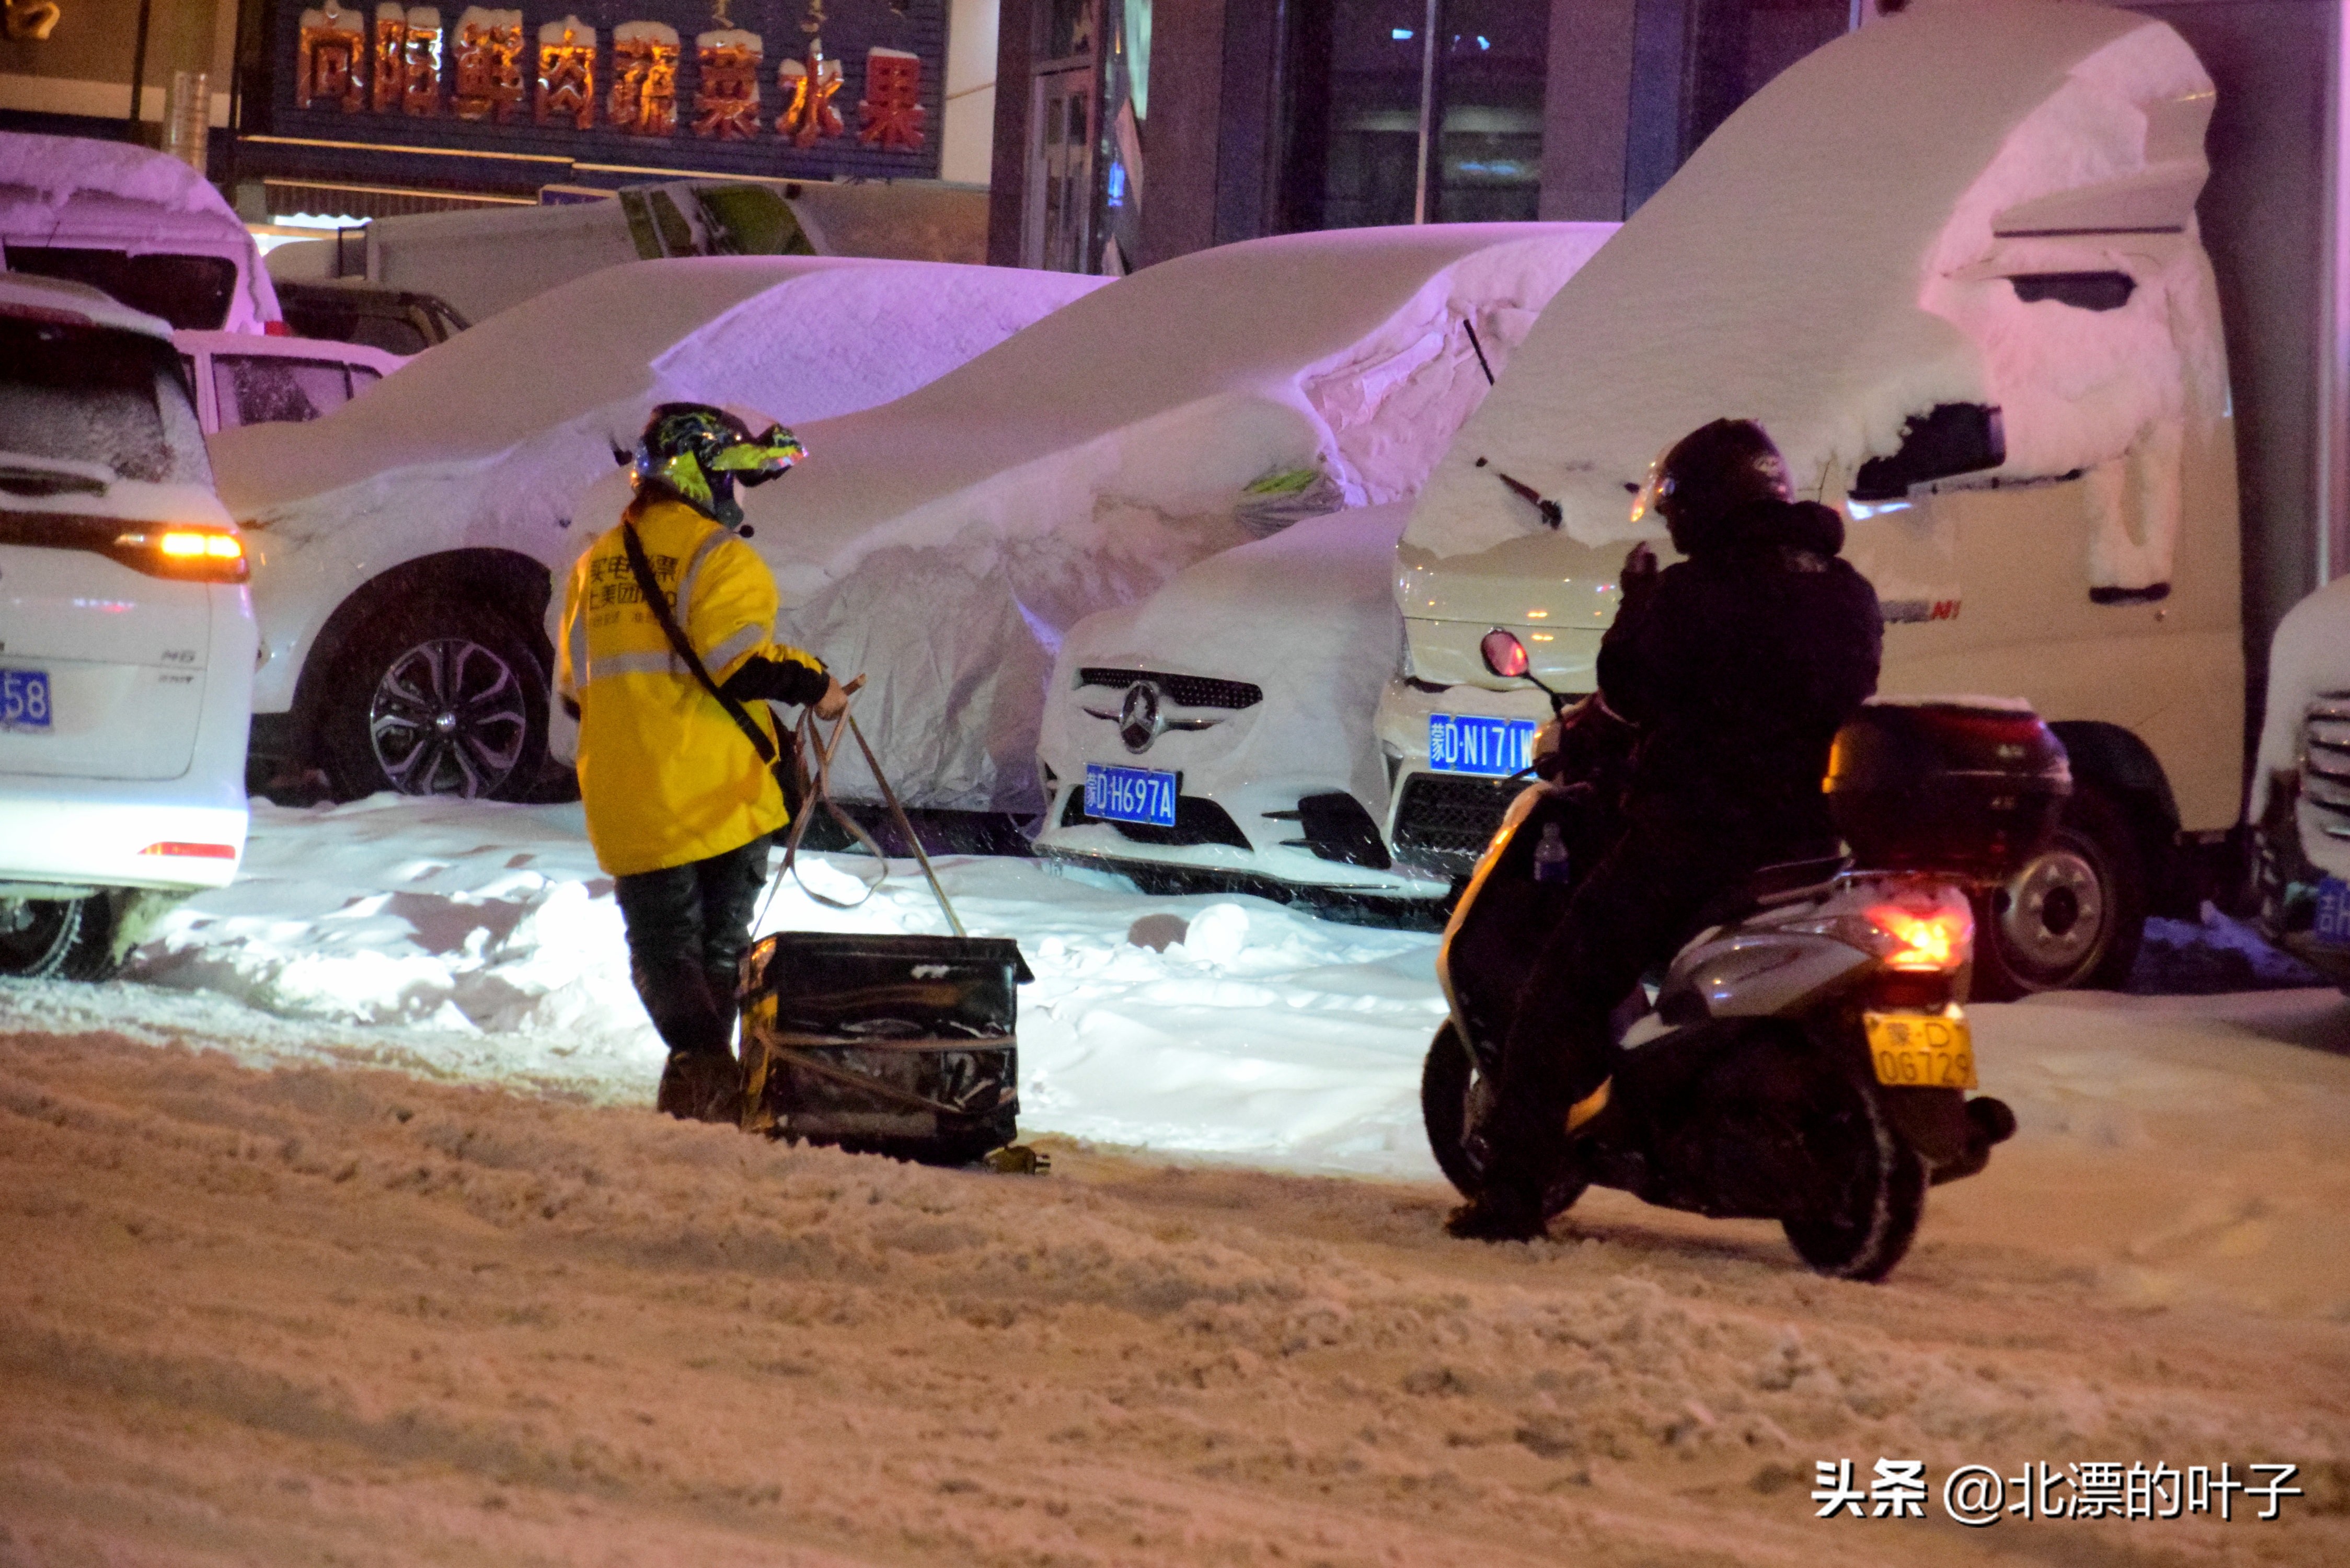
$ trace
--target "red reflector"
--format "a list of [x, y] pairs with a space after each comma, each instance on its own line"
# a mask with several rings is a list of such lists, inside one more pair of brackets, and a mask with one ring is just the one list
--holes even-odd
[[235, 859], [237, 852], [235, 846], [228, 844], [173, 841], [158, 841], [139, 852], [143, 855], [208, 858]]
[[263, 330], [265, 336], [276, 337], [294, 337], [297, 335], [290, 323], [281, 320], [265, 322]]

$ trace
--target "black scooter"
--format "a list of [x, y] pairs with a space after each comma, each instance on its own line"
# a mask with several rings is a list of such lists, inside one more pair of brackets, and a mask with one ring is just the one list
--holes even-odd
[[[2016, 1125], [2004, 1103], [1981, 1096], [1964, 1001], [1973, 951], [1969, 886], [2001, 878], [2046, 840], [2071, 783], [2063, 748], [2034, 713], [1970, 701], [1872, 704], [1837, 737], [1827, 785], [1840, 831], [1860, 858], [1769, 867], [1706, 911], [1703, 929], [1673, 959], [1658, 986], [1638, 988], [1617, 1011], [1615, 1069], [1604, 1106], [1576, 1132], [1567, 1167], [1547, 1194], [1546, 1215], [1564, 1213], [1590, 1184], [1618, 1188], [1656, 1205], [1716, 1217], [1777, 1219], [1801, 1257], [1821, 1273], [1867, 1282], [1887, 1276], [1915, 1236], [1928, 1187], [1977, 1173]], [[1517, 797], [1454, 910], [1438, 961], [1452, 1012], [1428, 1052], [1421, 1087], [1424, 1121], [1440, 1168], [1466, 1197], [1481, 1190], [1498, 1049], [1534, 947], [1573, 895], [1574, 883], [1536, 877], [1536, 850], [1545, 843], [1590, 843], [1596, 805], [1588, 786], [1535, 783]]]

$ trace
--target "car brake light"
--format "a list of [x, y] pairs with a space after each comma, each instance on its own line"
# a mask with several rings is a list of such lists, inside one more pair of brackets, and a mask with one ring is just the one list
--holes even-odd
[[213, 582], [243, 582], [248, 580], [249, 569], [241, 540], [234, 533], [223, 529], [186, 527], [165, 529], [155, 533], [126, 532], [116, 536], [114, 554], [134, 568], [155, 575]]
[[1879, 950], [1887, 968], [1907, 972], [1941, 972], [1958, 969], [1970, 957], [1972, 934], [1971, 915], [1962, 908], [1945, 907], [1922, 912], [1890, 903], [1870, 907], [1865, 913], [1868, 923], [1885, 938]]
[[203, 842], [160, 841], [147, 846], [140, 852], [143, 856], [225, 859], [235, 859], [238, 852], [234, 845]]
[[264, 336], [290, 337], [297, 336], [292, 325], [283, 320], [276, 320], [263, 323]]

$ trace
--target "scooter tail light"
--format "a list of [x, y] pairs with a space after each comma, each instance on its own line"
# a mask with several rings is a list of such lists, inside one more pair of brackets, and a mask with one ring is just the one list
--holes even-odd
[[1929, 910], [1919, 910], [1895, 904], [1880, 904], [1867, 909], [1865, 919], [1880, 936], [1880, 950], [1886, 966], [1898, 971], [1918, 973], [1950, 972], [1961, 967], [1970, 959], [1973, 926], [1970, 911], [1962, 906], [1946, 906]]

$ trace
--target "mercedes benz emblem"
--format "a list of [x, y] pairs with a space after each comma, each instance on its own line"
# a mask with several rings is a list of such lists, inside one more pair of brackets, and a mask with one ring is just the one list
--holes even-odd
[[1146, 751], [1166, 726], [1161, 711], [1161, 692], [1155, 683], [1144, 680], [1128, 687], [1119, 712], [1118, 733], [1127, 749], [1137, 753]]

